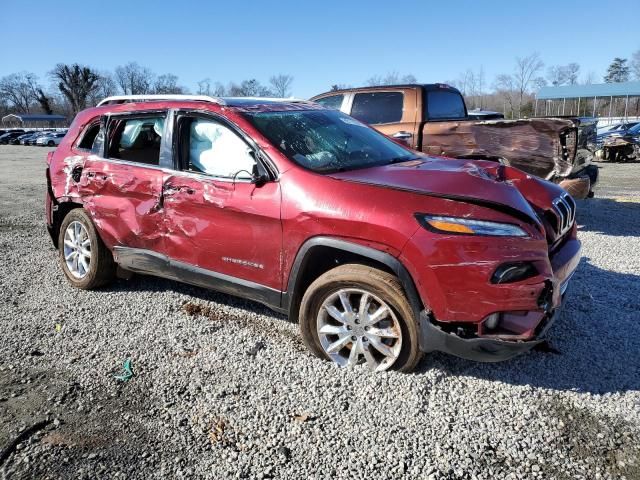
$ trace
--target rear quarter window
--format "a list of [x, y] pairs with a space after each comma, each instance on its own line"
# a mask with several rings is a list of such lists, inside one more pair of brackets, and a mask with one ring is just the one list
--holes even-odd
[[315, 102], [325, 107], [336, 110], [340, 110], [344, 97], [341, 93], [340, 95], [333, 95], [325, 97], [315, 100]]
[[435, 90], [433, 91], [428, 91], [427, 100], [428, 120], [437, 120], [462, 119], [466, 117], [465, 107], [461, 95], [457, 92], [442, 90]]
[[351, 115], [362, 122], [369, 124], [380, 124], [401, 122], [403, 112], [403, 93], [399, 92], [372, 92], [370, 93], [357, 93], [354, 97]]

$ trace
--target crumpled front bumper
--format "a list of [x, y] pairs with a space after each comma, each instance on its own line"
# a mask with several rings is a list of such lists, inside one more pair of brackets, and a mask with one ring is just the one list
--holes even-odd
[[512, 341], [489, 338], [463, 338], [453, 333], [446, 332], [432, 322], [428, 312], [422, 311], [420, 315], [420, 346], [422, 351], [427, 352], [438, 351], [454, 355], [461, 358], [482, 362], [496, 362], [507, 360], [530, 350], [543, 341], [543, 336], [559, 316], [561, 307], [548, 314], [541, 324], [541, 329], [535, 340], [521, 341]]

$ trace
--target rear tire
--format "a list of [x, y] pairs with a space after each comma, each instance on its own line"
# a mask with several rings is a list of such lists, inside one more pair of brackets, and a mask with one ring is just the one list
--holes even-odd
[[91, 289], [106, 285], [115, 278], [116, 266], [111, 253], [101, 240], [89, 216], [84, 210], [78, 208], [70, 211], [66, 216], [61, 225], [58, 242], [59, 256], [60, 265], [68, 280], [74, 286], [81, 289]]
[[419, 348], [419, 330], [413, 312], [399, 281], [394, 275], [372, 267], [358, 264], [345, 264], [329, 271], [320, 276], [308, 287], [301, 301], [299, 319], [302, 338], [307, 347], [318, 357], [333, 361], [342, 366], [351, 366], [357, 363], [365, 363], [371, 370], [378, 371], [392, 369], [404, 372], [411, 371], [421, 359], [422, 353]]

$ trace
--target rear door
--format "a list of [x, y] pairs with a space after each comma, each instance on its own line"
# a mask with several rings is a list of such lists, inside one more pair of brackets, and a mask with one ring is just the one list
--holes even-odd
[[417, 131], [420, 120], [418, 113], [418, 88], [411, 88], [395, 89], [391, 88], [387, 90], [358, 91], [354, 92], [349, 114], [359, 120], [372, 126], [382, 133], [412, 148], [417, 148], [418, 144]]
[[[115, 115], [102, 118], [101, 125], [88, 125], [87, 131], [99, 129], [90, 151], [86, 153], [79, 176], [78, 189], [83, 201], [103, 239], [110, 246], [122, 246], [147, 250], [160, 251], [163, 238], [161, 198], [164, 172], [162, 163], [170, 160], [170, 156], [159, 154], [167, 140], [165, 132], [166, 110]], [[78, 148], [83, 149], [82, 139]]]
[[468, 121], [466, 107], [460, 93], [445, 85], [436, 85], [424, 88], [425, 116], [425, 122], [421, 134], [422, 136], [422, 151], [429, 154], [454, 156], [468, 153], [469, 145], [473, 144], [473, 126], [475, 122]]
[[[281, 193], [279, 181], [269, 181], [261, 185], [252, 184], [252, 175], [257, 167], [257, 150], [251, 139], [234, 125], [216, 114], [177, 113], [175, 128], [175, 170], [165, 181], [163, 197], [166, 230], [165, 253], [171, 260], [209, 271], [221, 281], [242, 285], [251, 289], [267, 288], [279, 291], [281, 287], [280, 264], [281, 260], [282, 230], [280, 216]], [[252, 296], [249, 291], [243, 295]]]

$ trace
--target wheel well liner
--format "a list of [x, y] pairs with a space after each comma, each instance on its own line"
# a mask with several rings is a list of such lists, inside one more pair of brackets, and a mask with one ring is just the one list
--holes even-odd
[[388, 253], [369, 247], [336, 238], [321, 236], [306, 241], [299, 250], [293, 263], [289, 276], [286, 290], [283, 294], [282, 303], [282, 309], [288, 312], [290, 321], [297, 321], [301, 299], [308, 286], [320, 275], [340, 264], [349, 263], [363, 263], [384, 270], [397, 276], [415, 314], [419, 314], [422, 304], [411, 275], [398, 259]]

